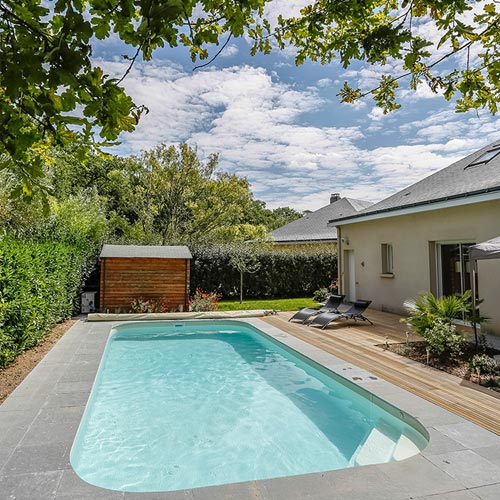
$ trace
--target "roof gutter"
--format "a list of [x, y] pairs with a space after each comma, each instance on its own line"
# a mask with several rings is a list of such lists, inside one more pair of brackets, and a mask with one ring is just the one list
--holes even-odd
[[277, 245], [284, 244], [298, 244], [325, 243], [332, 243], [336, 242], [338, 238], [336, 236], [335, 238], [325, 239], [313, 239], [307, 240], [309, 239], [300, 240], [296, 239], [286, 240], [274, 240], [273, 243]]
[[374, 211], [366, 214], [361, 213], [353, 216], [328, 221], [327, 227], [332, 227], [385, 218], [435, 210], [490, 201], [500, 199], [500, 186], [486, 189], [480, 191], [457, 195], [407, 205]]

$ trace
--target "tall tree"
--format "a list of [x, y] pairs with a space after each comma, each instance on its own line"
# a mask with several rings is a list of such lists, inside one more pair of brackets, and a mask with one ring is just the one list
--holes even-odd
[[[250, 34], [257, 40], [253, 50], [271, 51], [271, 40], [275, 40], [281, 49], [290, 44], [296, 48], [296, 64], [302, 64], [306, 59], [327, 64], [337, 57], [345, 69], [356, 61], [365, 61], [372, 65], [385, 66], [386, 71], [381, 74], [378, 84], [372, 88], [354, 88], [346, 81], [339, 94], [343, 102], [352, 102], [369, 94], [386, 113], [399, 107], [396, 91], [402, 81], [407, 82], [412, 90], [424, 81], [435, 92], [441, 92], [448, 101], [455, 95], [457, 112], [485, 107], [495, 115], [500, 99], [500, 14], [498, 2], [467, 0], [376, 0], [354, 1], [311, 0], [311, 4], [302, 9], [300, 16], [290, 18], [280, 17], [276, 28], [272, 28], [266, 20]], [[457, 54], [461, 56], [453, 59], [450, 70], [444, 63]]]
[[289, 207], [279, 207], [275, 209], [270, 209], [266, 208], [266, 203], [260, 200], [253, 200], [250, 209], [247, 213], [246, 218], [247, 222], [251, 224], [257, 224], [264, 225], [268, 231], [271, 231], [301, 217], [304, 214]]
[[[461, 111], [484, 107], [495, 114], [500, 97], [500, 16], [498, 4], [471, 0], [314, 0], [295, 18], [280, 17], [276, 27], [262, 18], [264, 5], [270, 0], [58, 0], [49, 3], [42, 0], [0, 0], [0, 155], [8, 155], [13, 162], [0, 162], [0, 168], [16, 169], [23, 183], [16, 193], [30, 195], [32, 185], [44, 176], [44, 161], [54, 144], [78, 141], [83, 145], [102, 146], [116, 140], [122, 131], [132, 131], [143, 113], [148, 111], [126, 94], [121, 84], [136, 59], [150, 60], [157, 47], [183, 45], [189, 48], [193, 60], [209, 58], [209, 48], [215, 46], [215, 57], [231, 38], [247, 34], [256, 41], [251, 53], [271, 51], [273, 39], [283, 49], [288, 43], [297, 48], [297, 65], [308, 59], [326, 64], [338, 57], [344, 68], [359, 60], [378, 65], [389, 62], [403, 63], [401, 68], [382, 74], [378, 85], [372, 89], [355, 88], [346, 83], [340, 91], [342, 101], [351, 102], [369, 93], [385, 113], [398, 107], [396, 90], [405, 75], [412, 88], [425, 81], [434, 92], [441, 90], [447, 100], [457, 95], [457, 109]], [[120, 78], [110, 78], [91, 58], [94, 42], [116, 36], [131, 49], [125, 57], [130, 66]], [[442, 71], [441, 63], [458, 52], [466, 55], [461, 60], [455, 59], [453, 71]], [[418, 30], [422, 20], [430, 21], [426, 30]], [[466, 17], [474, 6], [476, 14]], [[437, 39], [431, 38], [430, 33], [438, 33]]]
[[181, 144], [177, 147], [162, 145], [142, 154], [137, 160], [141, 166], [140, 182], [135, 191], [132, 203], [136, 205], [140, 219], [154, 231], [160, 235], [162, 244], [171, 244], [183, 242], [208, 240], [216, 238], [220, 228], [240, 223], [246, 210], [249, 206], [252, 198], [248, 183], [245, 179], [218, 171], [218, 155], [210, 155], [206, 162], [199, 161], [197, 151], [186, 144]]
[[255, 9], [259, 12], [266, 0], [226, 0], [222, 2], [210, 0], [57, 0], [50, 2], [39, 0], [0, 0], [0, 155], [7, 153], [14, 161], [13, 165], [23, 180], [19, 194], [23, 191], [29, 195], [33, 182], [44, 175], [44, 160], [53, 145], [79, 141], [85, 144], [97, 144], [91, 140], [96, 133], [101, 146], [117, 139], [120, 132], [133, 130], [145, 108], [135, 104], [120, 85], [127, 72], [120, 78], [110, 78], [91, 58], [94, 40], [103, 40], [115, 36], [129, 46], [131, 54], [124, 56], [131, 66], [139, 58], [150, 60], [155, 49], [166, 45], [173, 47], [180, 43], [189, 47], [193, 59], [206, 59], [209, 55], [206, 45], [219, 44], [219, 38], [243, 35]]

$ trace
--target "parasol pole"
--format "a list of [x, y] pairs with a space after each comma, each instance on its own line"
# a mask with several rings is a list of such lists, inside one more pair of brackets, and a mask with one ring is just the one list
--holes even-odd
[[477, 312], [476, 307], [477, 309], [476, 298], [476, 286], [477, 264], [477, 259], [474, 258], [472, 264], [472, 281], [471, 285], [472, 297], [472, 318], [476, 349], [477, 351], [478, 345], [477, 324], [476, 319], [477, 321]]

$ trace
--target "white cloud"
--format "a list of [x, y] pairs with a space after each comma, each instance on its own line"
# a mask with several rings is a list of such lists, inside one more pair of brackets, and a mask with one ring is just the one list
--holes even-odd
[[384, 114], [384, 113], [383, 109], [377, 106], [374, 106], [368, 115], [368, 118], [376, 122], [383, 120], [384, 118], [388, 117], [388, 114]]
[[296, 17], [300, 15], [300, 10], [307, 5], [311, 4], [311, 0], [273, 0], [265, 5], [264, 16], [271, 24], [272, 27], [277, 25], [278, 16], [280, 15], [286, 18]]
[[[323, 111], [325, 103], [315, 88], [302, 89], [298, 86], [284, 83], [273, 73], [261, 67], [240, 66], [196, 72], [186, 72], [180, 66], [167, 62], [137, 64], [124, 81], [127, 90], [137, 103], [147, 105], [150, 109], [133, 134], [124, 134], [122, 146], [117, 150], [122, 154], [138, 153], [161, 142], [170, 144], [185, 141], [197, 146], [200, 154], [220, 153], [221, 168], [248, 178], [255, 196], [273, 207], [288, 205], [298, 209], [314, 210], [327, 204], [330, 192], [340, 192], [343, 196], [378, 201], [498, 138], [499, 118], [457, 115], [449, 104], [402, 125], [403, 112], [384, 116], [379, 108], [372, 108], [356, 125], [349, 115], [347, 105], [336, 108], [344, 117], [335, 124], [305, 124], [302, 118], [305, 112], [309, 118]], [[126, 66], [122, 61], [101, 61], [100, 65], [111, 75], [122, 75]], [[383, 142], [379, 143], [384, 134], [393, 134]]]
[[331, 86], [333, 82], [332, 81], [330, 78], [323, 78], [317, 81], [317, 86], [322, 88], [329, 87]]
[[237, 46], [233, 44], [226, 46], [222, 52], [220, 53], [218, 57], [222, 57], [223, 58], [228, 57], [232, 57], [238, 54], [239, 50]]

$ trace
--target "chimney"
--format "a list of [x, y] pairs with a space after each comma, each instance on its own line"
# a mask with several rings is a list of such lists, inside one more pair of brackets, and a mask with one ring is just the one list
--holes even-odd
[[340, 193], [332, 193], [330, 197], [330, 204], [331, 204], [339, 200], [340, 198]]

